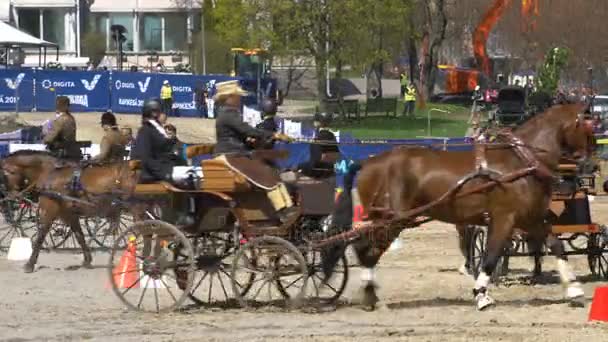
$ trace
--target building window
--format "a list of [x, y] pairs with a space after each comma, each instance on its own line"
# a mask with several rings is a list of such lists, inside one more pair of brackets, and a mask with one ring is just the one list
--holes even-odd
[[67, 14], [67, 10], [63, 9], [46, 9], [42, 11], [43, 15], [43, 39], [57, 44], [59, 45], [60, 50], [65, 50], [65, 18]]
[[158, 51], [162, 50], [162, 17], [157, 15], [145, 14], [140, 21], [139, 34], [140, 32], [140, 49], [143, 51]]
[[[132, 31], [133, 25], [133, 18], [131, 14], [111, 14], [109, 18], [111, 19], [109, 24], [111, 28], [112, 25], [120, 25], [124, 26], [127, 32], [124, 34], [127, 39], [123, 46], [124, 51], [134, 51], [133, 35]], [[110, 50], [116, 50], [116, 42], [110, 39]]]
[[41, 30], [40, 29], [40, 11], [37, 9], [18, 9], [19, 28], [24, 31], [36, 37], [40, 37]]
[[171, 50], [179, 51], [186, 50], [187, 46], [187, 14], [183, 13], [165, 14], [165, 51], [173, 51]]
[[102, 34], [105, 36], [107, 32], [107, 14], [99, 14], [95, 13], [90, 15], [89, 26], [89, 32], [92, 32]]

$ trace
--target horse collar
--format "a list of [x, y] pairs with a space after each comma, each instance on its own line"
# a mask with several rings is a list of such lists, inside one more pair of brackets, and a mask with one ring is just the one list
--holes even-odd
[[534, 169], [534, 174], [540, 178], [553, 178], [553, 174], [549, 168], [540, 160], [537, 157], [530, 147], [525, 144], [521, 139], [513, 134], [509, 131], [501, 132], [500, 135], [502, 135], [508, 139], [510, 145], [513, 146], [516, 153], [527, 165], [529, 167]]

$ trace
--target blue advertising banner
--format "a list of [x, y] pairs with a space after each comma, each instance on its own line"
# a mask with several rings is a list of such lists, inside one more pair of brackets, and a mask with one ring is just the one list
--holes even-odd
[[110, 108], [109, 83], [109, 72], [102, 71], [97, 72], [64, 71], [50, 70], [40, 70], [36, 72], [36, 107], [38, 111], [55, 111], [55, 100], [57, 96], [66, 96], [70, 98], [72, 112], [97, 111], [104, 111]]
[[22, 69], [18, 70], [6, 69], [1, 71], [0, 92], [0, 110], [15, 110], [16, 104], [19, 111], [31, 111], [34, 105], [34, 72], [30, 69]]
[[145, 99], [159, 97], [160, 89], [160, 84], [159, 79], [156, 74], [146, 73], [122, 72], [113, 72], [110, 86], [111, 96], [111, 107], [114, 113], [140, 113]]

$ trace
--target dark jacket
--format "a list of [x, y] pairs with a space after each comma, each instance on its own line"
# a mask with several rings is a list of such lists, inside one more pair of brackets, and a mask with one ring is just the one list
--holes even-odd
[[174, 138], [170, 140], [173, 145], [172, 150], [174, 156], [176, 164], [176, 166], [187, 166], [187, 162], [185, 158], [184, 151], [184, 143], [179, 140], [180, 139]]
[[214, 151], [215, 154], [232, 154], [247, 153], [250, 149], [246, 143], [246, 139], [249, 137], [259, 140], [265, 140], [269, 138], [271, 134], [262, 130], [254, 128], [243, 122], [239, 111], [231, 108], [221, 107], [218, 111], [218, 116], [216, 120], [216, 143]]
[[325, 177], [333, 174], [334, 168], [334, 163], [324, 159], [324, 155], [335, 153], [340, 153], [337, 144], [336, 146], [337, 140], [333, 132], [326, 129], [321, 129], [316, 132], [315, 143], [310, 144], [310, 157], [308, 162], [300, 166], [304, 174], [313, 177]]
[[[267, 117], [255, 127], [258, 129], [260, 129], [267, 132], [267, 134], [271, 135], [277, 132], [279, 127], [278, 126], [273, 116], [269, 117]], [[267, 149], [271, 149], [275, 146], [273, 141], [268, 141], [261, 144], [262, 148]]]
[[173, 167], [176, 163], [176, 158], [173, 152], [174, 145], [173, 141], [162, 135], [152, 124], [145, 122], [139, 130], [135, 141], [135, 145], [131, 155], [131, 159], [136, 160], [140, 160], [142, 164], [142, 170], [140, 182], [144, 183], [165, 180], [170, 181]]

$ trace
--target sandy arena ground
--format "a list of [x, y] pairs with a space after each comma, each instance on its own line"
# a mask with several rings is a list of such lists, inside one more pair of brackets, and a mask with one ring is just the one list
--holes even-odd
[[[585, 308], [571, 308], [563, 299], [563, 292], [554, 269], [554, 258], [545, 258], [546, 283], [542, 285], [528, 285], [531, 262], [526, 258], [512, 259], [512, 272], [501, 285], [491, 290], [499, 304], [486, 312], [476, 312], [471, 296], [472, 280], [456, 272], [461, 261], [453, 228], [447, 224], [435, 223], [402, 234], [403, 247], [389, 252], [383, 259], [378, 274], [381, 308], [374, 312], [366, 312], [350, 304], [349, 300], [360, 283], [358, 268], [353, 268], [343, 304], [335, 310], [322, 313], [300, 310], [288, 312], [277, 308], [264, 308], [256, 310], [228, 309], [196, 309], [185, 312], [160, 315], [127, 312], [112, 292], [106, 288], [108, 253], [94, 254], [94, 264], [100, 268], [89, 270], [67, 271], [66, 266], [80, 264], [82, 255], [42, 252], [37, 272], [25, 275], [21, 269], [22, 263], [8, 262], [4, 256], [0, 256], [0, 276], [2, 283], [0, 294], [0, 341], [80, 340], [107, 341], [333, 341], [389, 341], [607, 341], [608, 323], [587, 323], [587, 317], [594, 288], [606, 284], [590, 279], [585, 257], [571, 257], [576, 274], [584, 279], [587, 303]], [[594, 204], [595, 221], [602, 222], [608, 221], [608, 202]]]

